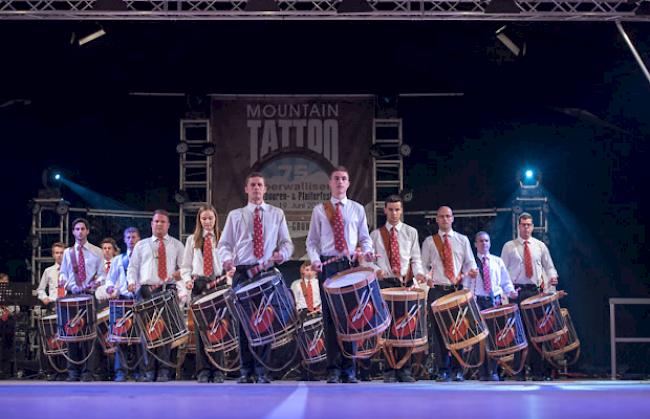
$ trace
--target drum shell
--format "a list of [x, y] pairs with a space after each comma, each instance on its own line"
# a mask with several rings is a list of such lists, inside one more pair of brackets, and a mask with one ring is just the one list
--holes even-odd
[[391, 326], [384, 331], [383, 341], [385, 345], [397, 347], [418, 347], [427, 344], [428, 340], [427, 331], [427, 297], [424, 290], [417, 288], [412, 289], [400, 288], [386, 288], [381, 290], [382, 295], [388, 307], [391, 317]]
[[445, 342], [445, 346], [450, 350], [461, 350], [481, 342], [487, 338], [489, 332], [486, 325], [481, 316], [476, 302], [471, 291], [467, 290], [460, 290], [444, 296], [434, 301], [431, 305], [432, 312]]
[[38, 319], [39, 331], [41, 339], [42, 351], [44, 355], [51, 356], [67, 354], [67, 343], [58, 339], [57, 336], [57, 317], [55, 313]]
[[110, 311], [109, 307], [104, 307], [106, 308], [100, 310], [97, 314], [97, 320], [96, 324], [97, 330], [97, 336], [99, 340], [100, 345], [102, 349], [105, 354], [114, 354], [117, 348], [115, 344], [109, 340], [109, 333], [110, 329], [109, 324]]
[[[206, 300], [204, 295], [191, 305], [191, 312], [194, 318], [194, 327], [198, 329], [205, 351], [210, 352], [215, 352], [222, 351], [226, 352], [237, 348], [239, 344], [239, 323], [236, 317], [232, 315], [231, 307], [234, 301], [235, 295], [232, 289], [229, 288], [224, 290], [211, 293], [212, 298]], [[219, 331], [218, 327], [224, 327], [222, 321], [227, 323], [226, 328], [224, 332]], [[214, 336], [218, 332], [224, 336], [216, 341]], [[215, 321], [219, 321], [219, 326]], [[213, 326], [217, 326], [216, 330]], [[210, 332], [214, 329], [213, 333]]]
[[[138, 326], [147, 348], [150, 349], [170, 344], [172, 348], [179, 346], [187, 341], [187, 337], [189, 333], [185, 320], [182, 315], [176, 296], [173, 291], [168, 290], [160, 293], [147, 300], [136, 303], [133, 308]], [[159, 336], [152, 335], [156, 329], [156, 325], [160, 325], [160, 322], [153, 323], [152, 320], [162, 320], [163, 326]]]
[[562, 307], [561, 311], [567, 330], [567, 334], [562, 334], [551, 340], [548, 340], [541, 342], [541, 350], [543, 355], [548, 358], [559, 357], [569, 352], [579, 349], [580, 345], [580, 341], [578, 337], [570, 315], [568, 310]]
[[[133, 344], [140, 343], [141, 339], [139, 330], [133, 309], [137, 301], [130, 299], [124, 300], [109, 300], [109, 341], [114, 343], [125, 344]], [[127, 330], [123, 333], [118, 333], [119, 329], [126, 326]]]
[[569, 332], [562, 315], [559, 303], [560, 293], [555, 294], [540, 294], [526, 299], [520, 303], [521, 310], [530, 340], [536, 343], [540, 343], [545, 341], [554, 340]]
[[[78, 295], [59, 298], [56, 302], [57, 316], [57, 339], [61, 341], [70, 342], [80, 342], [92, 340], [97, 336], [95, 324], [96, 318], [94, 298], [91, 295]], [[83, 321], [83, 324], [76, 333], [70, 333], [70, 327], [66, 327], [74, 324], [79, 325], [79, 323], [72, 322], [77, 317]]]
[[507, 304], [501, 306], [487, 309], [480, 312], [488, 328], [489, 332], [486, 349], [489, 356], [493, 358], [501, 358], [526, 349], [528, 345], [525, 332], [517, 304]]
[[323, 320], [322, 315], [319, 314], [308, 317], [305, 321], [297, 333], [299, 347], [304, 364], [314, 364], [325, 360], [327, 356], [326, 352]]

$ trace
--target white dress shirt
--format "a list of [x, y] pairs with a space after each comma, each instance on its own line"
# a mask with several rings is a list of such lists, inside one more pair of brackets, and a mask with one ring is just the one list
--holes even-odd
[[[477, 254], [482, 263], [485, 256], [489, 269], [490, 281], [491, 285], [492, 295], [496, 296], [499, 295], [504, 296], [515, 290], [514, 287], [504, 263], [502, 259], [497, 256], [490, 254], [485, 255]], [[466, 274], [463, 279], [463, 287], [472, 291], [475, 296], [491, 296], [489, 292], [485, 290], [482, 271], [479, 267], [479, 274], [475, 279]]]
[[[357, 245], [361, 245], [361, 250], [364, 254], [373, 251], [372, 241], [369, 234], [365, 211], [362, 205], [352, 200], [345, 198], [339, 200], [331, 196], [330, 200], [336, 212], [336, 204], [340, 202], [342, 205], [341, 210], [343, 218], [344, 230], [344, 234], [349, 254], [353, 255]], [[311, 262], [320, 261], [320, 256], [335, 256], [340, 255], [335, 248], [335, 242], [334, 235], [331, 224], [325, 212], [323, 203], [314, 206], [310, 223], [310, 228], [306, 242], [306, 249]]]
[[[187, 237], [184, 250], [183, 261], [181, 268], [181, 274], [185, 285], [192, 281], [192, 275], [204, 276], [204, 267], [203, 248], [195, 248], [194, 234]], [[217, 241], [213, 234], [211, 238], [212, 244], [213, 270], [215, 275], [219, 276], [223, 269], [217, 250]], [[203, 231], [203, 238], [210, 232]], [[231, 284], [231, 279], [228, 277], [228, 284]]]
[[175, 281], [171, 277], [173, 273], [179, 269], [182, 264], [182, 260], [184, 249], [183, 244], [178, 240], [166, 234], [162, 239], [164, 243], [165, 247], [167, 278], [160, 278], [158, 275], [158, 257], [159, 243], [160, 239], [154, 236], [138, 241], [135, 246], [131, 255], [127, 272], [127, 280], [128, 284], [136, 284], [138, 287], [144, 285], [161, 285], [176, 282], [176, 286], [178, 293], [178, 297], [182, 298], [187, 295], [187, 291], [182, 281]]
[[544, 281], [545, 290], [552, 290], [548, 282], [550, 278], [557, 277], [558, 275], [547, 247], [543, 242], [532, 237], [528, 239], [528, 244], [531, 255], [533, 274], [531, 278], [526, 277], [524, 262], [524, 241], [521, 237], [510, 241], [505, 244], [502, 250], [501, 256], [514, 284], [530, 284], [540, 286]]
[[[83, 251], [85, 266], [86, 278], [82, 285], [82, 288], [89, 288], [93, 282], [101, 283], [103, 280], [102, 258], [101, 249], [86, 242], [83, 246]], [[75, 251], [74, 255], [76, 263], [79, 264], [79, 244], [75, 244], [73, 247], [67, 248], [64, 252], [60, 270], [60, 280], [64, 282], [66, 289], [75, 292], [82, 292], [77, 286], [76, 277], [72, 263], [71, 252]]]
[[301, 282], [305, 282], [310, 281], [311, 287], [313, 298], [313, 305], [314, 309], [320, 308], [322, 301], [320, 296], [318, 276], [314, 276], [315, 277], [310, 280], [304, 278], [293, 281], [291, 285], [291, 290], [295, 298], [296, 308], [297, 310], [306, 309], [307, 307], [306, 299], [302, 290]]
[[[400, 263], [401, 270], [400, 276], [405, 277], [408, 271], [410, 265], [414, 276], [418, 274], [424, 274], [422, 264], [418, 233], [416, 229], [399, 221], [395, 227], [388, 223], [384, 226], [388, 229], [389, 243], [393, 228], [396, 229], [397, 240], [399, 245]], [[382, 270], [386, 277], [394, 277], [390, 264], [390, 260], [388, 252], [385, 248], [380, 229], [376, 229], [370, 235], [375, 250], [378, 255], [378, 259], [372, 263], [365, 263], [362, 265], [372, 267], [375, 271]]]
[[[456, 279], [461, 272], [466, 275], [471, 269], [477, 268], [469, 241], [466, 236], [452, 230], [448, 234], [448, 239], [452, 248], [454, 272]], [[453, 285], [445, 275], [443, 261], [433, 240], [432, 236], [428, 236], [424, 242], [422, 248], [422, 259], [423, 269], [431, 271], [433, 283], [436, 285]], [[438, 230], [438, 233], [444, 245], [444, 233]]]
[[129, 252], [128, 251], [115, 257], [111, 261], [111, 265], [110, 270], [106, 278], [105, 283], [106, 288], [112, 287], [118, 292], [118, 296], [121, 296], [129, 298], [134, 298], [134, 294], [128, 291], [127, 271], [129, 264]]
[[[220, 262], [231, 261], [236, 265], [247, 265], [262, 264], [270, 259], [274, 251], [278, 251], [285, 261], [290, 259], [294, 249], [287, 225], [285, 215], [281, 209], [265, 203], [258, 205], [250, 203], [246, 206], [229, 212], [222, 234], [217, 247], [218, 258]], [[256, 258], [254, 254], [253, 239], [254, 211], [259, 206], [262, 220], [264, 244], [263, 255], [261, 259]]]
[[56, 301], [58, 294], [58, 285], [59, 277], [60, 265], [55, 263], [55, 264], [45, 269], [41, 278], [39, 285], [37, 289], [37, 294], [38, 298], [42, 301], [47, 298], [51, 301]]

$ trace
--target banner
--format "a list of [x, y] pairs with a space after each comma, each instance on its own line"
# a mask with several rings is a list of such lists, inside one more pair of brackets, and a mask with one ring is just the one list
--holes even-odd
[[370, 96], [347, 97], [343, 96], [213, 96], [211, 108], [211, 131], [216, 150], [213, 166], [213, 203], [218, 210], [222, 227], [228, 211], [245, 205], [244, 180], [251, 171], [261, 171], [266, 178], [267, 190], [265, 201], [284, 210], [295, 248], [293, 259], [305, 259], [305, 244], [312, 209], [317, 204], [329, 199], [328, 174], [333, 167], [343, 165], [349, 169], [351, 181], [348, 197], [371, 209], [372, 193], [372, 167], [369, 151], [372, 141], [372, 131], [374, 112], [374, 98]]

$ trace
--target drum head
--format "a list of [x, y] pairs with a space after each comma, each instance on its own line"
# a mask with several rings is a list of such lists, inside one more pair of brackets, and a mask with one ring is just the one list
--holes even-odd
[[202, 297], [192, 303], [193, 304], [201, 305], [202, 304], [206, 302], [214, 299], [230, 291], [230, 288], [225, 288], [214, 292], [213, 292]]
[[380, 291], [385, 300], [392, 301], [408, 301], [417, 300], [420, 298], [424, 298], [425, 294], [424, 290], [420, 289], [394, 288], [387, 288]]
[[450, 306], [456, 306], [461, 304], [469, 300], [472, 296], [471, 291], [467, 290], [460, 290], [444, 296], [434, 301], [431, 305], [432, 309], [440, 308], [443, 309], [447, 308]]
[[559, 298], [560, 296], [559, 292], [554, 294], [541, 294], [530, 297], [521, 302], [521, 306], [533, 306], [547, 304]]
[[497, 307], [488, 308], [480, 311], [481, 315], [489, 318], [496, 317], [512, 313], [519, 310], [518, 309], [516, 304], [507, 304]]
[[57, 316], [56, 314], [53, 314], [43, 317], [42, 318], [43, 321], [52, 321], [56, 322]]
[[249, 291], [262, 285], [272, 281], [279, 276], [282, 281], [282, 277], [280, 273], [271, 271], [272, 272], [266, 272], [260, 277], [252, 282], [237, 290], [236, 294], [245, 293]]
[[64, 302], [84, 302], [92, 299], [92, 297], [88, 295], [79, 295], [77, 296], [71, 296], [60, 298], [59, 301]]
[[373, 270], [369, 268], [357, 268], [349, 270], [341, 272], [325, 281], [324, 287], [331, 289], [338, 289], [355, 285], [362, 282], [367, 280], [369, 276], [373, 276]]

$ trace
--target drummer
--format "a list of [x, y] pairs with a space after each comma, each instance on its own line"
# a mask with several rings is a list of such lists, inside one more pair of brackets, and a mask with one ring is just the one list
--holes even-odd
[[[81, 217], [72, 221], [72, 233], [75, 239], [73, 247], [67, 248], [64, 252], [61, 264], [59, 280], [63, 285], [68, 295], [93, 294], [95, 289], [102, 281], [102, 271], [101, 267], [102, 253], [101, 249], [91, 244], [87, 240], [90, 229], [89, 222]], [[92, 381], [94, 372], [98, 370], [98, 362], [97, 351], [92, 349], [92, 345], [96, 344], [95, 340], [83, 342], [68, 342], [68, 353], [72, 361], [79, 361], [87, 357], [87, 361], [80, 365], [68, 360], [68, 377], [66, 381]]]
[[[224, 270], [229, 271], [234, 267], [235, 271], [232, 283], [236, 289], [248, 282], [247, 270], [251, 268], [267, 262], [272, 262], [279, 265], [290, 259], [294, 248], [289, 233], [284, 212], [280, 209], [264, 202], [264, 196], [267, 190], [266, 182], [264, 176], [258, 172], [253, 172], [246, 177], [244, 190], [247, 196], [248, 203], [245, 207], [233, 210], [228, 214], [221, 238], [218, 243], [218, 258], [222, 261]], [[248, 340], [240, 324], [239, 340], [240, 344], [241, 361], [239, 383], [255, 383], [255, 375], [257, 383], [269, 383], [271, 379], [267, 375], [266, 367], [254, 357], [248, 344]], [[270, 345], [259, 346], [258, 358], [268, 365], [270, 354]]]
[[[454, 218], [452, 209], [447, 206], [441, 206], [436, 213], [437, 233], [425, 239], [422, 246], [422, 258], [424, 269], [429, 270], [430, 278], [426, 278], [430, 287], [428, 294], [428, 304], [442, 297], [462, 288], [462, 280], [465, 274], [473, 278], [479, 275], [468, 238], [452, 229]], [[450, 355], [449, 351], [445, 348], [442, 333], [435, 321], [431, 321], [430, 333], [438, 369], [437, 381], [465, 381], [458, 361]]]
[[[475, 297], [479, 309], [483, 310], [501, 305], [503, 296], [507, 296], [510, 300], [518, 297], [518, 293], [515, 289], [505, 266], [501, 258], [489, 253], [491, 243], [489, 234], [484, 231], [479, 231], [475, 236], [475, 245], [477, 250], [476, 257], [476, 261], [478, 268], [479, 276], [473, 278], [466, 274], [463, 280], [463, 287], [472, 291]], [[487, 361], [482, 364], [480, 378], [481, 381], [499, 381], [499, 377], [496, 370], [496, 361], [488, 357]]]
[[[168, 290], [176, 290], [179, 299], [186, 297], [187, 291], [181, 284], [181, 276], [179, 268], [182, 264], [182, 259], [184, 248], [181, 242], [168, 234], [170, 224], [168, 211], [159, 209], [154, 211], [151, 223], [152, 236], [137, 242], [132, 252], [127, 270], [128, 291], [136, 293], [136, 297], [139, 301], [148, 300]], [[170, 365], [171, 343], [153, 349], [153, 357], [148, 357], [145, 368], [145, 374], [142, 380], [146, 382], [166, 382], [170, 380]]]
[[[110, 270], [105, 282], [106, 289], [106, 293], [109, 299], [121, 299], [130, 300], [135, 298], [135, 294], [128, 290], [127, 277], [127, 271], [132, 253], [137, 242], [140, 241], [140, 231], [135, 227], [129, 227], [124, 230], [123, 238], [127, 248], [126, 252], [114, 257], [111, 262]], [[132, 358], [141, 359], [143, 352], [142, 346], [137, 344], [133, 345], [120, 344], [116, 353], [114, 363], [115, 377], [114, 382], [122, 382], [126, 381], [127, 375], [127, 361], [130, 354]], [[134, 372], [134, 376], [141, 377], [138, 372]]]
[[[426, 281], [422, 266], [417, 230], [401, 221], [403, 210], [402, 198], [398, 195], [391, 195], [386, 198], [384, 205], [384, 211], [387, 221], [385, 225], [373, 231], [370, 235], [378, 257], [375, 262], [366, 264], [374, 269], [381, 288], [415, 286]], [[398, 381], [403, 382], [415, 382], [411, 374], [411, 363], [410, 358], [403, 367], [396, 371], [386, 363], [384, 369], [384, 382], [390, 383]], [[396, 355], [401, 358], [408, 348], [396, 348]], [[412, 282], [415, 275], [416, 283]]]
[[[207, 291], [207, 281], [217, 281], [214, 285], [231, 285], [233, 270], [230, 276], [223, 276], [222, 266], [216, 250], [216, 245], [219, 239], [218, 220], [217, 210], [211, 205], [205, 204], [198, 209], [194, 233], [187, 237], [181, 269], [181, 275], [186, 288], [192, 291], [192, 296], [196, 297]], [[208, 361], [200, 335], [198, 327], [195, 328], [196, 355], [195, 356], [197, 380], [200, 383], [206, 383], [211, 381], [215, 383], [222, 383], [224, 379], [222, 372], [216, 368]]]
[[[533, 218], [531, 214], [523, 211], [518, 218], [518, 230], [519, 236], [515, 239], [508, 242], [503, 246], [501, 256], [514, 284], [515, 288], [519, 289], [519, 297], [511, 301], [518, 304], [526, 299], [542, 292], [554, 292], [558, 281], [558, 274], [546, 245], [541, 241], [531, 236], [534, 230]], [[542, 358], [537, 351], [529, 351], [527, 361], [530, 366], [534, 380], [551, 380], [550, 367], [544, 363]], [[524, 370], [518, 376], [518, 380], [525, 380]], [[548, 281], [543, 280], [548, 277]]]
[[[323, 203], [316, 205], [313, 210], [306, 245], [313, 269], [319, 273], [319, 281], [321, 288], [324, 281], [335, 274], [351, 267], [352, 259], [350, 250], [355, 248], [358, 242], [360, 246], [360, 254], [364, 255], [366, 261], [372, 261], [375, 257], [368, 229], [365, 211], [362, 205], [347, 198], [347, 191], [350, 185], [350, 178], [347, 168], [338, 165], [330, 173], [329, 186], [331, 198]], [[328, 369], [327, 383], [338, 383], [342, 381], [349, 383], [357, 383], [355, 361], [343, 356], [337, 342], [335, 327], [328, 305], [323, 304], [323, 317]], [[347, 344], [347, 353], [355, 353], [356, 349], [353, 344]], [[323, 265], [324, 261], [339, 257], [336, 262]]]
[[316, 272], [313, 270], [309, 261], [305, 261], [300, 268], [301, 278], [292, 282], [291, 289], [295, 300], [297, 312], [304, 318], [313, 313], [320, 313], [322, 310], [321, 303], [322, 305]]

